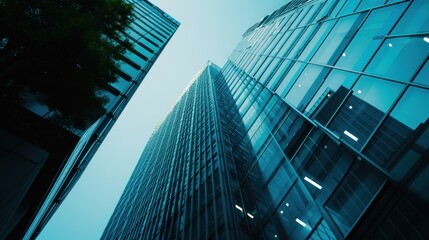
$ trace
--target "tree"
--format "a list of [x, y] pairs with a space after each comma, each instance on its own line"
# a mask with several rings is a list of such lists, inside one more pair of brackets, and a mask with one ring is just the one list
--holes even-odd
[[129, 42], [122, 42], [120, 33], [130, 24], [131, 5], [121, 0], [0, 0], [0, 98], [5, 102], [20, 103], [23, 93], [28, 92], [38, 96], [40, 102], [49, 107], [52, 111], [57, 113], [54, 118], [64, 125], [73, 128], [84, 129], [88, 123], [85, 117], [87, 113], [101, 108], [107, 101], [103, 91], [109, 83], [115, 82], [118, 69], [117, 61], [129, 46]]

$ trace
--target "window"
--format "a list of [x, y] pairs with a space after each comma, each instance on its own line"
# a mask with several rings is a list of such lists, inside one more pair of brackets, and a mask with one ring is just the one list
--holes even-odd
[[[372, 11], [362, 26], [338, 60], [336, 66], [343, 68], [361, 71], [365, 66], [373, 55], [382, 41], [379, 36], [386, 36], [402, 12], [406, 5], [407, 4], [399, 4], [387, 8], [383, 8]], [[351, 3], [355, 1], [347, 1]]]
[[397, 80], [406, 81], [410, 81], [417, 70], [426, 59], [429, 54], [429, 43], [425, 41], [423, 36], [413, 36], [411, 37], [406, 37], [388, 38], [385, 40], [365, 71], [366, 72]]

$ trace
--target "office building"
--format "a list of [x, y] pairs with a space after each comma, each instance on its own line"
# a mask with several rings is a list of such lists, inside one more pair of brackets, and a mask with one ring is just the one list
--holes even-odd
[[248, 29], [220, 72], [211, 64], [201, 73], [152, 136], [103, 235], [104, 239], [393, 239], [429, 239], [429, 233], [429, 120], [429, 14], [429, 2], [423, 0], [405, 1], [398, 0], [344, 1], [296, 0], [288, 3]]
[[174, 19], [151, 3], [145, 1], [129, 1], [133, 7], [130, 26], [120, 34], [122, 38], [117, 40], [120, 45], [125, 39], [131, 43], [121, 58], [119, 65], [120, 69], [117, 73], [117, 81], [105, 87], [103, 93], [109, 100], [100, 111], [91, 112], [85, 117], [91, 122], [90, 127], [84, 130], [77, 130], [51, 121], [51, 110], [39, 102], [37, 97], [28, 92], [23, 102], [19, 105], [2, 106], [3, 111], [0, 127], [0, 148], [1, 152], [0, 171], [0, 239], [32, 239], [36, 237], [66, 196], [78, 179], [128, 102], [180, 24]]

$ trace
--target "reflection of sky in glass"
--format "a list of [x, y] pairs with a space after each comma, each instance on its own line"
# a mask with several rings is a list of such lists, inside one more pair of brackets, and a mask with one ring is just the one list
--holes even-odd
[[385, 112], [387, 111], [399, 94], [403, 86], [404, 85], [396, 83], [380, 80], [382, 79], [375, 79], [371, 77], [365, 76], [361, 77], [353, 88], [354, 93], [353, 94], [358, 97], [382, 111]]
[[382, 46], [370, 63], [368, 67], [365, 71], [390, 78], [405, 81], [409, 81], [420, 65], [425, 60], [429, 53], [429, 44], [425, 42], [421, 36], [416, 36], [414, 37], [406, 37], [390, 38], [385, 40]]
[[405, 124], [410, 128], [415, 129], [420, 123], [424, 123], [429, 117], [429, 109], [428, 105], [429, 101], [429, 91], [418, 88], [412, 87], [408, 89], [395, 107], [391, 114], [391, 116]]
[[336, 91], [341, 85], [347, 88], [351, 87], [355, 81], [358, 75], [353, 73], [337, 70], [332, 70], [331, 72], [326, 79], [306, 109], [306, 111], [309, 111], [327, 88], [329, 88], [333, 91]]

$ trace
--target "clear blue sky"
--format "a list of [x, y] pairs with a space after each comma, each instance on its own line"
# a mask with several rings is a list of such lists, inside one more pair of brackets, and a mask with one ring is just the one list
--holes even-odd
[[287, 0], [155, 0], [150, 1], [181, 22], [181, 26], [154, 65], [96, 154], [79, 181], [37, 239], [50, 239], [72, 240], [99, 239], [139, 158], [142, 151], [154, 128], [176, 101], [178, 97], [195, 75], [209, 60], [220, 66], [222, 66], [241, 38], [242, 32], [265, 16], [287, 3]]

